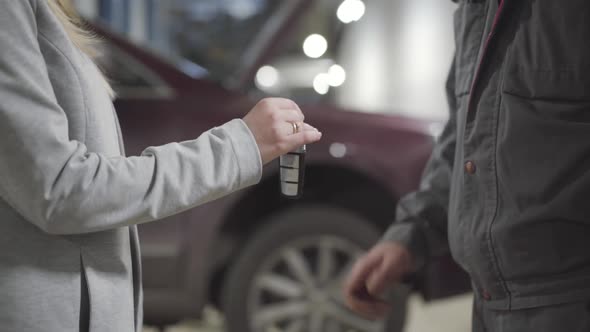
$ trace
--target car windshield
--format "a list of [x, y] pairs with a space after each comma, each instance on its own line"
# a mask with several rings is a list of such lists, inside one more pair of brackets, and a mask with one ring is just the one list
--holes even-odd
[[170, 23], [171, 42], [179, 55], [192, 61], [207, 69], [215, 79], [225, 80], [239, 70], [243, 54], [255, 41], [261, 30], [268, 21], [277, 11], [284, 1], [270, 0], [207, 0], [203, 1], [178, 1], [172, 5], [171, 12], [173, 19]]
[[[209, 78], [226, 84], [245, 72], [252, 74], [239, 83], [238, 87], [259, 96], [267, 95], [289, 97], [301, 102], [323, 102], [335, 104], [345, 109], [369, 112], [402, 113], [433, 119], [445, 120], [447, 112], [444, 84], [453, 52], [452, 13], [455, 8], [451, 1], [427, 0], [313, 0], [297, 14], [294, 23], [283, 30], [287, 18], [296, 11], [295, 0], [222, 0], [116, 1], [101, 1], [110, 5], [101, 7], [99, 16], [134, 40], [168, 57], [186, 72], [201, 77], [205, 71]], [[130, 7], [130, 3], [140, 4], [141, 12], [147, 11], [147, 15], [136, 14], [137, 9]], [[127, 3], [126, 7], [117, 7], [114, 3]], [[266, 55], [264, 63], [257, 61]]]

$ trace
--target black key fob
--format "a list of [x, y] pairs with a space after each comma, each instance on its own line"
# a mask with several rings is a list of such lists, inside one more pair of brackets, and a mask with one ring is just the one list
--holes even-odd
[[299, 148], [279, 158], [280, 170], [280, 180], [281, 192], [284, 197], [295, 199], [300, 198], [303, 193], [305, 162], [306, 146], [304, 145]]

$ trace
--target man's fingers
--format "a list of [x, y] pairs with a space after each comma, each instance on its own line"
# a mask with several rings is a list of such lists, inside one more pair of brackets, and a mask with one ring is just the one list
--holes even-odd
[[370, 252], [364, 256], [357, 261], [353, 266], [345, 282], [345, 289], [347, 293], [354, 293], [354, 291], [359, 289], [364, 288], [365, 283], [366, 279], [371, 273], [371, 271], [379, 265], [382, 259], [381, 255], [376, 255]]
[[390, 271], [385, 268], [377, 268], [371, 275], [368, 279], [366, 283], [367, 290], [370, 295], [376, 298], [380, 298], [388, 287], [393, 283], [394, 279]]
[[376, 319], [383, 318], [390, 310], [390, 305], [384, 301], [372, 295], [367, 288], [367, 282], [375, 277], [372, 276], [378, 271], [384, 262], [384, 257], [381, 251], [374, 250], [359, 260], [350, 273], [345, 285], [344, 290], [347, 303], [352, 310], [369, 319]]
[[396, 257], [386, 256], [383, 260], [378, 268], [376, 268], [368, 279], [366, 285], [368, 293], [372, 295], [373, 297], [380, 298], [391, 284], [400, 280], [401, 276], [396, 268], [397, 264]]
[[378, 319], [383, 317], [390, 309], [390, 305], [381, 299], [376, 298], [369, 294], [365, 286], [364, 280], [359, 282], [359, 286], [350, 285], [345, 295], [347, 304], [348, 304], [349, 308], [368, 319]]
[[391, 306], [383, 301], [375, 300], [360, 300], [356, 298], [352, 298], [347, 301], [349, 308], [355, 312], [368, 319], [374, 320], [382, 318], [391, 310]]
[[379, 257], [372, 256], [368, 255], [365, 255], [354, 264], [352, 268], [346, 281], [347, 288], [350, 288], [351, 285], [359, 283], [359, 281], [363, 281], [369, 274], [371, 269], [378, 265], [379, 261], [380, 261]]
[[381, 258], [375, 255], [366, 255], [355, 264], [349, 274], [344, 286], [344, 295], [352, 309], [356, 311], [367, 313], [372, 311], [371, 299], [366, 291], [365, 284], [366, 280], [370, 275], [373, 269], [378, 266]]

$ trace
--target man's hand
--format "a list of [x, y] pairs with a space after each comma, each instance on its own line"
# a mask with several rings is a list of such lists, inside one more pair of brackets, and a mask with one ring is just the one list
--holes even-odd
[[304, 122], [304, 116], [297, 104], [291, 100], [280, 98], [268, 98], [260, 101], [243, 119], [254, 135], [260, 151], [263, 163], [263, 165], [282, 155], [294, 150], [300, 146], [318, 141], [322, 135], [318, 130]]
[[410, 252], [403, 246], [397, 243], [389, 242], [384, 242], [378, 244], [374, 247], [354, 265], [348, 278], [344, 286], [344, 293], [348, 306], [354, 311], [369, 319], [376, 319], [383, 318], [391, 309], [388, 303], [381, 298], [386, 290], [393, 286], [400, 281], [405, 274], [412, 272], [412, 258]]

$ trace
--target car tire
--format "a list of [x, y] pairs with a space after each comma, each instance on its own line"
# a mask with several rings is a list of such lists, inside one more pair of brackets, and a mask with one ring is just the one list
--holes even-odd
[[[362, 217], [344, 209], [325, 206], [301, 206], [282, 211], [268, 218], [261, 228], [250, 236], [229, 269], [224, 282], [222, 293], [222, 310], [226, 318], [226, 332], [251, 332], [290, 331], [313, 332], [343, 332], [347, 331], [372, 332], [401, 332], [405, 323], [407, 299], [410, 292], [404, 286], [392, 292], [392, 314], [378, 326], [355, 315], [342, 305], [341, 282], [355, 259], [377, 242], [380, 236], [375, 226]], [[277, 317], [272, 328], [268, 326], [272, 313]], [[279, 308], [284, 310], [285, 321], [280, 321]], [[323, 318], [318, 318], [320, 312], [330, 312]], [[309, 274], [318, 277], [311, 283]], [[306, 273], [292, 271], [305, 271], [304, 265], [308, 268]], [[315, 288], [303, 286], [313, 284]], [[346, 259], [349, 250], [351, 258]]]

